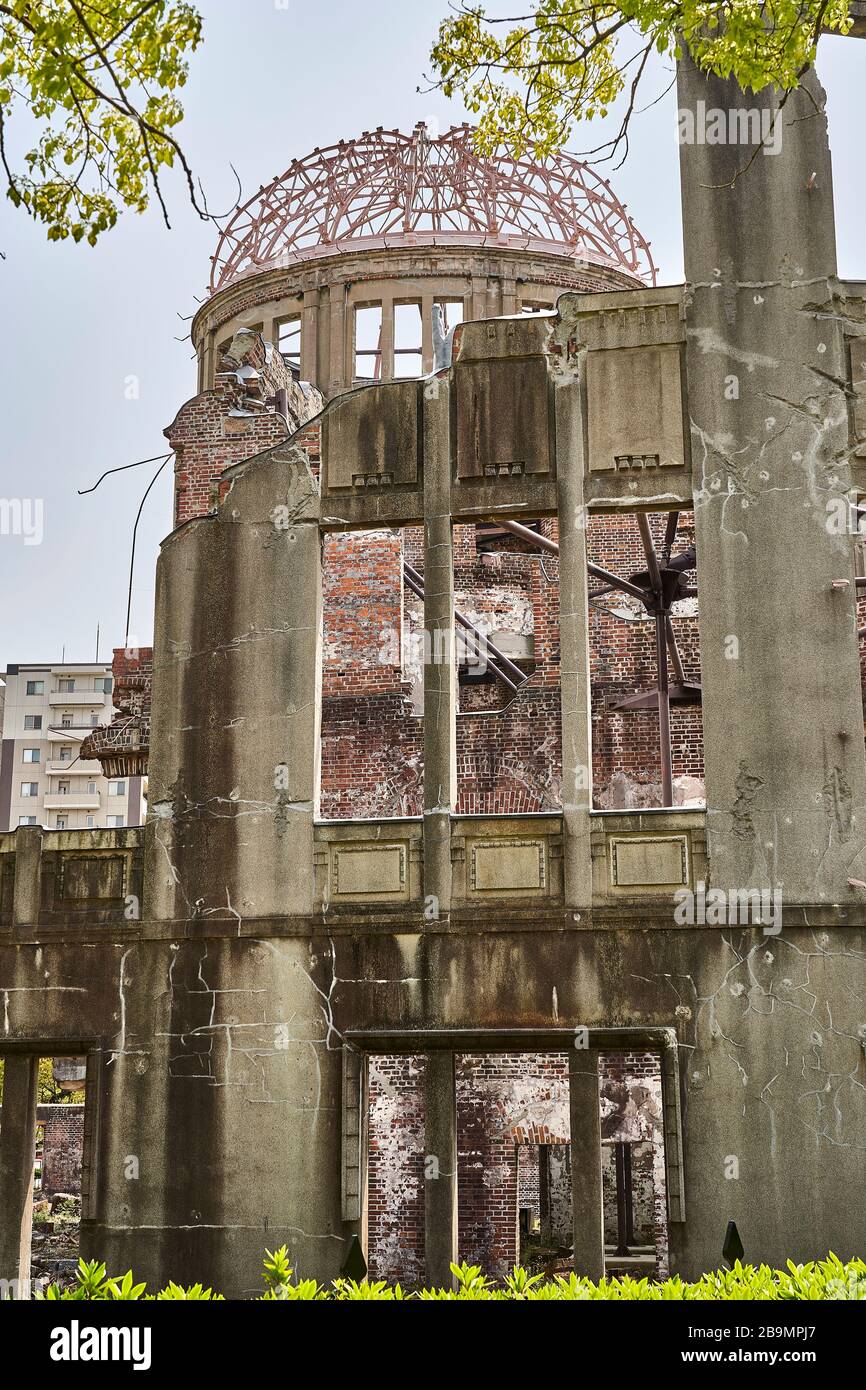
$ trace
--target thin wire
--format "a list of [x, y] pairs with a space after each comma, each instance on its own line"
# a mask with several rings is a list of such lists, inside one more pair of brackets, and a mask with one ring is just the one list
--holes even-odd
[[174, 455], [170, 453], [163, 458], [159, 467], [150, 481], [141, 500], [133, 529], [131, 551], [127, 611], [126, 618], [125, 647], [129, 647], [129, 631], [131, 611], [134, 566], [137, 530], [138, 524], [147, 498], [151, 490], [167, 463]]
[[118, 472], [123, 471], [150, 463], [162, 460], [167, 461], [173, 454], [155, 456], [105, 471], [93, 486], [87, 489], [82, 490], [78, 490], [78, 495], [86, 495], [96, 490], [100, 484], [106, 477]]

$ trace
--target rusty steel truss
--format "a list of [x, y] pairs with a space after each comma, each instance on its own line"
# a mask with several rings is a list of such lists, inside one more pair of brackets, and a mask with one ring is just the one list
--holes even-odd
[[210, 289], [214, 291], [245, 275], [351, 249], [415, 245], [503, 247], [571, 256], [594, 264], [615, 268], [654, 285], [657, 275], [648, 244], [607, 182], [574, 156], [565, 152], [540, 160], [500, 153], [488, 158], [474, 149], [472, 126], [462, 124], [434, 137], [422, 122], [409, 135], [380, 128], [355, 140], [312, 151], [236, 210], [223, 230], [212, 263]]
[[[677, 537], [679, 512], [668, 513], [665, 533], [660, 555], [656, 550], [646, 513], [636, 513], [636, 520], [648, 567], [626, 578], [591, 562], [586, 565], [590, 575], [603, 581], [603, 587], [589, 591], [589, 598], [598, 598], [614, 589], [623, 592], [642, 602], [655, 624], [657, 685], [652, 690], [640, 692], [617, 703], [613, 708], [617, 710], [657, 709], [659, 721], [659, 744], [661, 775], [661, 806], [670, 807], [674, 805], [670, 711], [671, 703], [695, 704], [701, 702], [701, 686], [686, 679], [672, 621], [674, 604], [684, 599], [697, 597], [697, 587], [686, 582], [686, 575], [696, 568], [695, 548], [691, 546], [675, 559], [671, 556]], [[522, 524], [497, 516], [495, 523], [536, 547], [559, 556], [559, 545]], [[669, 660], [676, 680], [670, 681]]]

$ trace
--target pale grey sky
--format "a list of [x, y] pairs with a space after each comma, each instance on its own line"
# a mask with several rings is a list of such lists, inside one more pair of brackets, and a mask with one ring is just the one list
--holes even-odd
[[[215, 230], [197, 219], [176, 180], [171, 188], [172, 232], [165, 229], [154, 207], [143, 217], [128, 216], [94, 248], [47, 244], [42, 230], [4, 202], [0, 205], [0, 292], [2, 296], [0, 498], [43, 499], [44, 535], [40, 545], [25, 545], [22, 536], [0, 535], [0, 671], [11, 661], [60, 660], [94, 659], [97, 622], [101, 624], [101, 656], [123, 642], [132, 522], [152, 469], [140, 468], [107, 480], [89, 498], [76, 495], [104, 470], [164, 451], [163, 429], [196, 386], [185, 322], [206, 283]], [[379, 125], [409, 130], [418, 120], [437, 119], [443, 129], [466, 118], [462, 107], [435, 94], [420, 93], [430, 42], [448, 0], [368, 0], [364, 6], [346, 1], [198, 0], [205, 19], [205, 42], [193, 59], [181, 140], [216, 210], [234, 197], [233, 162], [248, 195], [309, 150]], [[841, 272], [866, 278], [866, 254], [859, 250], [865, 209], [863, 145], [866, 128], [866, 41], [824, 39], [818, 65], [829, 95]], [[671, 94], [634, 122], [631, 155], [622, 169], [601, 166], [653, 247], [663, 283], [683, 278], [674, 101]], [[150, 495], [139, 530], [131, 633], [143, 645], [151, 639], [154, 566], [159, 543], [170, 527], [170, 464]], [[139, 399], [127, 400], [126, 381], [139, 379]], [[594, 128], [573, 149], [598, 143]], [[658, 71], [655, 92], [666, 83]]]

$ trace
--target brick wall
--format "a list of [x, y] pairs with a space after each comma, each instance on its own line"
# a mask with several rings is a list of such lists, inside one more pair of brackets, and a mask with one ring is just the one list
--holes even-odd
[[[220, 358], [214, 389], [195, 396], [183, 406], [165, 433], [175, 457], [175, 525], [212, 511], [220, 495], [220, 475], [229, 466], [249, 458], [281, 442], [323, 408], [322, 396], [313, 388], [296, 382], [281, 355], [256, 332], [239, 330]], [[285, 392], [286, 417], [276, 411], [274, 398], [279, 391]]]
[[458, 1057], [456, 1071], [458, 1164], [458, 1245], [460, 1258], [479, 1265], [493, 1277], [503, 1278], [519, 1260], [519, 1158], [521, 1146], [569, 1142], [568, 1056], [564, 1054], [545, 1053], [539, 1054], [489, 1054]]
[[114, 648], [112, 665], [113, 685], [113, 705], [117, 713], [110, 726], [101, 726], [83, 739], [80, 752], [83, 759], [94, 758], [101, 762], [104, 775], [111, 777], [146, 776], [149, 751], [153, 665], [153, 648]]
[[[329, 535], [323, 549], [324, 620], [321, 814], [329, 819], [420, 815], [423, 797], [423, 604], [403, 582], [403, 558], [423, 573], [422, 535], [419, 527]], [[457, 732], [458, 813], [511, 814], [555, 810], [561, 806], [561, 726], [559, 685], [558, 570], [557, 558], [508, 535], [479, 544], [475, 525], [454, 526], [455, 605], [485, 636], [526, 641], [530, 650], [516, 659], [529, 677], [515, 694], [498, 678], [460, 683]], [[215, 503], [221, 470], [287, 437], [284, 422], [264, 405], [271, 392], [289, 383], [291, 423], [300, 426], [293, 442], [306, 450], [315, 473], [320, 461], [320, 425], [303, 419], [321, 403], [304, 395], [280, 356], [255, 332], [238, 333], [223, 357], [216, 389], [188, 401], [167, 433], [176, 452], [177, 522], [208, 511]], [[589, 620], [594, 805], [605, 809], [659, 805], [661, 777], [656, 710], [616, 710], [621, 700], [655, 687], [655, 625], [639, 601], [615, 590], [590, 601]], [[674, 702], [671, 719], [675, 804], [700, 804], [704, 798], [701, 706]], [[590, 518], [587, 540], [590, 559], [626, 578], [647, 567], [634, 517], [611, 513]], [[696, 599], [679, 603], [674, 625], [687, 681], [700, 682]], [[683, 514], [672, 554], [681, 554], [694, 540], [691, 514]], [[660, 550], [667, 516], [650, 514], [650, 525]], [[541, 533], [556, 540], [556, 520], [544, 520]]]
[[423, 1283], [425, 1254], [424, 1235], [424, 1159], [425, 1153], [424, 1056], [383, 1056], [370, 1059], [369, 1080], [367, 1187], [368, 1268], [371, 1278], [382, 1278], [410, 1285]]
[[[455, 1060], [458, 1166], [458, 1256], [502, 1279], [519, 1259], [519, 1207], [532, 1206], [550, 1225], [553, 1238], [571, 1245], [570, 1140], [568, 1057], [565, 1053], [461, 1054]], [[369, 1076], [368, 1149], [368, 1260], [371, 1277], [399, 1279], [406, 1285], [424, 1277], [424, 1057], [371, 1058]], [[599, 1054], [599, 1082], [606, 1239], [616, 1241], [616, 1197], [606, 1159], [616, 1141], [633, 1145], [636, 1224], [645, 1243], [656, 1247], [656, 1272], [665, 1276], [668, 1268], [665, 1167], [660, 1062], [654, 1053], [614, 1051]], [[539, 1188], [546, 1169], [545, 1195]], [[539, 1165], [540, 1145], [546, 1151]]]
[[80, 1194], [84, 1127], [84, 1104], [47, 1104], [38, 1106], [38, 1123], [43, 1124], [43, 1148], [42, 1191], [47, 1194], [59, 1193]]
[[[326, 548], [322, 814], [334, 818], [420, 814], [422, 802], [422, 614], [420, 601], [402, 584], [402, 556], [419, 570], [424, 567], [418, 530], [354, 533], [330, 539]], [[559, 686], [558, 567], [556, 556], [538, 553], [513, 536], [485, 543], [494, 548], [479, 551], [475, 526], [454, 527], [455, 605], [484, 635], [504, 634], [530, 641], [531, 657], [518, 660], [529, 678], [515, 695], [500, 679], [460, 685], [457, 730], [458, 810], [461, 814], [522, 813], [558, 809], [561, 804], [561, 719]], [[614, 709], [619, 700], [655, 687], [655, 625], [640, 603], [619, 591], [592, 600], [589, 616], [594, 803], [603, 809], [660, 804], [661, 793], [657, 711]], [[675, 802], [697, 804], [703, 799], [703, 755], [700, 705], [674, 703], [671, 718]], [[589, 558], [626, 578], [647, 565], [634, 517], [604, 515], [591, 518], [588, 537]], [[696, 600], [681, 602], [674, 625], [687, 681], [700, 682]], [[681, 554], [694, 540], [689, 516], [681, 522], [673, 554]], [[652, 515], [651, 526], [660, 549], [666, 517]], [[556, 522], [542, 522], [542, 533], [556, 540]], [[396, 772], [395, 755], [406, 765]]]

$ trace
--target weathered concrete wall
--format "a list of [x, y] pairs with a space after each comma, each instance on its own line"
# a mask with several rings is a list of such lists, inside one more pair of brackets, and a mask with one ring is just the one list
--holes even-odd
[[[866, 878], [866, 781], [851, 535], [831, 525], [832, 506], [851, 490], [846, 329], [837, 284], [831, 170], [823, 92], [814, 76], [779, 112], [781, 150], [757, 155], [742, 173], [753, 149], [736, 144], [689, 143], [681, 148], [686, 278], [686, 355], [699, 567], [713, 586], [713, 601], [700, 607], [710, 851], [715, 885], [773, 886], [790, 902], [812, 900], [851, 903], [863, 893], [846, 880]], [[772, 94], [745, 94], [732, 84], [704, 79], [687, 60], [679, 68], [679, 107], [775, 109]]]
[[[352, 1029], [496, 1028], [516, 1019], [525, 1027], [677, 1025], [683, 1074], [686, 1223], [671, 1226], [671, 1268], [687, 1276], [717, 1265], [727, 1220], [736, 1219], [750, 1259], [810, 1259], [832, 1247], [843, 1258], [864, 1247], [863, 1205], [852, 1201], [863, 1141], [863, 1019], [850, 981], [863, 976], [863, 930], [792, 930], [770, 940], [759, 930], [546, 930], [535, 912], [530, 926], [469, 934], [438, 927], [374, 933], [333, 922], [330, 930], [263, 941], [253, 923], [196, 942], [176, 935], [86, 948], [34, 943], [0, 948], [7, 1042], [102, 1040], [101, 1092], [87, 1099], [98, 1107], [100, 1140], [91, 1212], [82, 1232], [83, 1250], [155, 1278], [203, 1276], [236, 1293], [256, 1286], [260, 1248], [285, 1239], [300, 1270], [328, 1277], [340, 1267], [348, 1231], [339, 1220], [339, 1039]], [[138, 1157], [138, 1177], [127, 1177], [129, 1156]], [[63, 986], [45, 990], [45, 970]], [[736, 1157], [740, 1177], [727, 1176]]]
[[[688, 288], [565, 297], [557, 319], [464, 324], [451, 370], [406, 393], [411, 441], [378, 386], [340, 399], [345, 424], [381, 415], [381, 456], [402, 458], [401, 483], [382, 483], [376, 457], [324, 447], [319, 488], [304, 457], [284, 444], [225, 473], [217, 513], [177, 530], [164, 546], [158, 582], [149, 824], [140, 912], [127, 915], [124, 889], [137, 872], [138, 841], [93, 843], [123, 862], [66, 870], [78, 842], [25, 832], [0, 838], [0, 1053], [87, 1054], [92, 1139], [85, 1157], [83, 1250], [150, 1279], [203, 1279], [235, 1294], [256, 1287], [262, 1248], [286, 1241], [301, 1272], [333, 1277], [360, 1222], [340, 1143], [345, 1039], [359, 1052], [425, 1051], [439, 1102], [425, 1141], [452, 1162], [455, 1121], [449, 1108], [452, 1052], [535, 1050], [540, 1029], [550, 1050], [568, 1053], [577, 1265], [601, 1272], [600, 1140], [592, 1057], [571, 1048], [576, 1029], [598, 1029], [593, 1048], [650, 1046], [639, 1030], [674, 1030], [680, 1047], [683, 1161], [684, 1214], [671, 1181], [671, 1268], [689, 1277], [717, 1264], [727, 1221], [736, 1219], [749, 1257], [774, 1262], [863, 1252], [866, 1228], [858, 1192], [864, 1143], [864, 750], [854, 618], [853, 539], [825, 527], [826, 502], [849, 485], [848, 456], [860, 426], [843, 411], [847, 365], [834, 276], [824, 124], [800, 98], [786, 107], [785, 148], [731, 184], [726, 146], [683, 149]], [[586, 509], [691, 508], [696, 510], [708, 813], [689, 812], [591, 814]], [[457, 818], [452, 524], [500, 514], [559, 517], [563, 815]], [[322, 530], [425, 526], [425, 620], [432, 646], [424, 671], [424, 818], [329, 829], [316, 824]], [[0, 1247], [12, 1267], [21, 1258], [30, 1077], [24, 1063], [13, 1067], [24, 1119], [2, 1138], [1, 1162], [15, 1188], [14, 1212], [0, 1219]], [[678, 889], [702, 912], [702, 881], [721, 889], [779, 888], [781, 913], [763, 928], [749, 912], [683, 919]], [[427, 1270], [445, 1271], [453, 1244], [454, 1172], [425, 1185]], [[641, 419], [641, 469], [634, 470], [634, 424], [599, 389], [612, 371], [634, 379], [643, 400], [668, 403]], [[531, 433], [510, 404], [533, 381]], [[663, 1097], [666, 1137], [677, 1128], [672, 1076]], [[696, 101], [707, 85], [684, 70], [681, 100]], [[92, 884], [111, 883], [108, 906], [90, 903]], [[730, 373], [739, 376], [739, 396], [723, 394]], [[357, 1152], [358, 1114], [344, 1127]], [[863, 306], [844, 331], [862, 334]], [[722, 106], [739, 94], [713, 87]]]

